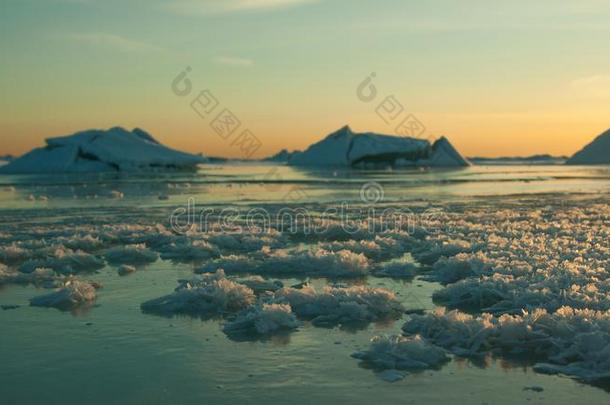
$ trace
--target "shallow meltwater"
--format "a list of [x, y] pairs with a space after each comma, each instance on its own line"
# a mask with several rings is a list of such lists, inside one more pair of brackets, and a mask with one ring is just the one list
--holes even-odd
[[507, 403], [607, 403], [610, 395], [610, 246], [609, 172], [606, 168], [522, 167], [476, 167], [455, 171], [304, 171], [273, 165], [207, 165], [197, 173], [159, 175], [3, 176], [0, 180], [0, 374], [0, 396], [5, 403], [163, 403], [313, 403], [371, 403]]

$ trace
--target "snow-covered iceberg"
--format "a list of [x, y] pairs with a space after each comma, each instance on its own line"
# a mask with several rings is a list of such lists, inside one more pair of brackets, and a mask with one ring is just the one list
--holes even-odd
[[441, 137], [433, 144], [426, 140], [401, 136], [395, 136], [370, 133], [354, 133], [348, 125], [322, 139], [303, 152], [294, 153], [287, 162], [291, 165], [300, 166], [359, 166], [371, 164], [387, 164], [409, 166], [428, 166], [455, 167], [468, 166], [469, 162], [461, 156], [445, 137]]
[[14, 160], [15, 158], [13, 155], [7, 154], [6, 155], [0, 156], [0, 165], [8, 163]]
[[137, 128], [130, 131], [120, 127], [115, 127], [107, 130], [88, 130], [65, 136], [46, 139], [46, 146], [31, 151], [0, 168], [0, 173], [55, 173], [78, 172], [131, 171], [154, 169], [188, 169], [206, 161], [202, 156], [181, 152], [162, 145], [146, 132]]
[[594, 140], [572, 156], [566, 163], [572, 165], [579, 165], [610, 164], [610, 129], [599, 136]]

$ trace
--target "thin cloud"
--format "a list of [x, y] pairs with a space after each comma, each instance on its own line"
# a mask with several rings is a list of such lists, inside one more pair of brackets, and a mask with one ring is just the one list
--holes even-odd
[[150, 44], [127, 38], [118, 35], [103, 33], [81, 33], [77, 34], [72, 34], [67, 37], [73, 41], [90, 45], [110, 48], [124, 52], [141, 52], [160, 51], [162, 48]]
[[610, 74], [600, 74], [579, 78], [571, 82], [571, 86], [579, 95], [587, 97], [602, 98], [606, 99], [610, 97]]
[[220, 56], [215, 58], [215, 62], [219, 64], [231, 66], [248, 67], [253, 65], [254, 61], [249, 59], [238, 57], [222, 56]]
[[298, 6], [306, 4], [315, 3], [322, 0], [210, 0], [206, 1], [188, 0], [174, 0], [165, 4], [165, 8], [175, 13], [188, 15], [199, 14], [205, 15], [212, 14], [221, 14], [246, 11], [258, 11], [271, 10]]

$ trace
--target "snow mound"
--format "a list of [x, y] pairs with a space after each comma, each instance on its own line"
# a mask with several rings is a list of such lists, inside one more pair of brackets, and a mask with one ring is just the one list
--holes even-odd
[[117, 271], [120, 276], [125, 276], [132, 273], [136, 272], [136, 268], [133, 266], [123, 264], [118, 267]]
[[4, 166], [0, 167], [0, 173], [54, 173], [77, 172], [133, 171], [156, 169], [188, 169], [206, 161], [203, 157], [174, 150], [158, 143], [151, 135], [140, 129], [129, 131], [120, 127], [114, 127], [107, 130], [92, 129], [65, 136], [47, 139], [45, 147], [35, 149]]
[[171, 260], [181, 262], [201, 261], [213, 258], [218, 257], [219, 253], [217, 249], [206, 241], [202, 240], [195, 240], [191, 241], [185, 240], [181, 240], [165, 245], [158, 250], [161, 251], [161, 258], [165, 260]]
[[441, 257], [450, 257], [461, 253], [470, 251], [472, 249], [472, 245], [468, 241], [447, 239], [423, 244], [412, 253], [415, 259], [422, 264], [431, 265], [438, 261]]
[[196, 316], [204, 319], [227, 313], [237, 312], [255, 303], [256, 299], [254, 292], [249, 288], [226, 278], [224, 271], [220, 270], [213, 274], [207, 274], [189, 281], [182, 282], [172, 294], [148, 301], [141, 305], [141, 309], [145, 312], [165, 316], [181, 315]]
[[269, 292], [274, 292], [284, 287], [282, 281], [276, 280], [265, 279], [260, 276], [251, 276], [251, 277], [235, 280], [239, 283], [253, 290], [256, 295], [258, 295]]
[[263, 334], [264, 330], [286, 329], [287, 325], [292, 325], [293, 316], [311, 321], [313, 325], [326, 327], [338, 325], [353, 326], [358, 327], [373, 322], [400, 318], [405, 309], [392, 292], [384, 289], [360, 286], [348, 287], [325, 287], [320, 291], [306, 284], [302, 288], [282, 287], [280, 281], [266, 280], [256, 276], [243, 279], [227, 278], [223, 270], [217, 272], [204, 274], [191, 280], [183, 280], [172, 294], [148, 301], [141, 305], [142, 311], [165, 316], [172, 316], [178, 314], [208, 318], [241, 312], [227, 326], [227, 332], [240, 332], [261, 329], [256, 333]]
[[386, 278], [411, 279], [415, 277], [418, 268], [415, 264], [406, 262], [387, 262], [379, 265], [373, 270], [372, 274], [377, 277]]
[[370, 240], [358, 240], [336, 241], [325, 243], [320, 243], [319, 245], [321, 249], [336, 252], [344, 250], [347, 250], [357, 254], [363, 254], [370, 259], [387, 259], [400, 256], [404, 254], [404, 246], [397, 240], [387, 237], [376, 235], [374, 239]]
[[432, 273], [428, 275], [424, 278], [429, 281], [435, 281], [444, 284], [454, 283], [469, 277], [477, 276], [491, 270], [491, 266], [486, 262], [475, 256], [475, 257], [464, 253], [460, 253], [452, 257], [442, 257], [433, 264]]
[[220, 249], [226, 251], [226, 250], [238, 252], [250, 252], [260, 250], [266, 246], [272, 247], [276, 247], [285, 243], [285, 237], [279, 232], [271, 229], [268, 233], [263, 235], [259, 234], [254, 235], [246, 233], [239, 234], [235, 233], [219, 233], [208, 236], [208, 242]]
[[365, 351], [353, 353], [352, 357], [362, 360], [366, 364], [378, 369], [387, 370], [422, 370], [426, 369], [437, 368], [450, 360], [444, 350], [427, 342], [419, 336], [408, 337], [402, 336], [376, 336], [371, 341], [370, 347]]
[[195, 271], [199, 273], [213, 272], [221, 268], [232, 274], [239, 273], [247, 273], [264, 275], [268, 274], [292, 276], [345, 277], [362, 277], [368, 273], [369, 261], [363, 254], [357, 254], [347, 250], [341, 250], [337, 252], [332, 252], [322, 249], [295, 251], [288, 252], [282, 251], [274, 252], [262, 257], [248, 257], [241, 255], [231, 255], [222, 257], [207, 264], [201, 268]]
[[310, 285], [302, 288], [284, 288], [277, 291], [273, 298], [274, 302], [289, 304], [294, 312], [301, 318], [310, 320], [316, 326], [352, 325], [356, 326], [386, 319], [397, 319], [403, 314], [404, 308], [391, 291], [384, 289], [360, 286], [346, 287], [324, 287], [320, 292]]
[[0, 246], [0, 259], [3, 263], [12, 264], [18, 263], [28, 259], [29, 258], [30, 252], [22, 247], [15, 243], [13, 243], [7, 246]]
[[39, 268], [49, 268], [57, 273], [66, 275], [84, 272], [91, 272], [105, 267], [105, 262], [96, 256], [82, 251], [74, 251], [59, 246], [56, 250], [43, 259], [30, 259], [21, 264], [19, 271], [23, 273], [30, 273]]
[[92, 283], [71, 279], [66, 282], [63, 287], [55, 292], [32, 298], [30, 301], [30, 306], [49, 307], [53, 307], [62, 310], [72, 310], [83, 305], [92, 303], [96, 298], [96, 288]]
[[23, 273], [8, 269], [5, 265], [0, 265], [0, 286], [6, 284], [32, 284], [38, 286], [55, 288], [63, 280], [63, 276], [57, 276], [55, 272], [51, 269], [45, 268], [38, 268], [29, 273]]
[[263, 304], [252, 307], [237, 314], [236, 318], [224, 325], [223, 330], [227, 335], [253, 335], [264, 336], [273, 334], [282, 331], [289, 331], [298, 328], [299, 322], [296, 317], [292, 312], [290, 305], [284, 304]]
[[452, 352], [461, 356], [476, 356], [488, 349], [488, 341], [493, 328], [493, 317], [489, 314], [483, 314], [478, 319], [471, 315], [456, 311], [447, 312], [442, 309], [438, 309], [431, 314], [419, 315], [415, 314], [411, 315], [411, 319], [405, 323], [402, 329], [405, 334], [412, 335], [420, 335], [429, 341]]
[[303, 152], [293, 154], [288, 161], [289, 165], [302, 166], [351, 166], [383, 163], [394, 164], [398, 161], [405, 162], [410, 162], [415, 165], [436, 166], [468, 166], [469, 164], [451, 145], [447, 139], [443, 137], [432, 146], [427, 140], [370, 133], [354, 133], [349, 127], [345, 126], [322, 140], [310, 146]]
[[122, 264], [141, 265], [155, 262], [159, 258], [159, 254], [149, 249], [143, 244], [132, 244], [134, 245], [118, 246], [110, 249], [106, 252], [105, 257], [108, 262], [112, 264]]
[[594, 140], [567, 160], [566, 164], [573, 165], [583, 165], [606, 164], [610, 164], [610, 129], [599, 136]]
[[84, 235], [76, 235], [72, 237], [68, 238], [58, 238], [58, 242], [63, 243], [63, 245], [70, 249], [83, 251], [87, 252], [91, 252], [99, 249], [103, 247], [103, 243], [98, 236], [93, 236], [89, 234]]
[[430, 342], [446, 349], [457, 355], [468, 357], [494, 353], [510, 356], [523, 356], [544, 360], [534, 366], [536, 371], [548, 373], [562, 373], [588, 382], [610, 378], [610, 311], [600, 311], [562, 307], [554, 313], [549, 313], [543, 309], [538, 309], [518, 315], [503, 315], [499, 317], [486, 313], [476, 317], [456, 311], [447, 312], [440, 309], [431, 314], [413, 316], [403, 327], [403, 331], [408, 334], [419, 334]]

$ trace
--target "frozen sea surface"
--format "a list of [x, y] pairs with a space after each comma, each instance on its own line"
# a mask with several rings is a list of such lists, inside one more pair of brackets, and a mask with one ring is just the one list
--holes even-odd
[[[608, 403], [610, 367], [610, 167], [517, 166], [475, 167], [451, 171], [307, 171], [272, 165], [205, 165], [195, 174], [0, 176], [0, 396], [5, 403], [312, 403], [372, 403], [554, 403]], [[274, 215], [284, 207], [306, 209], [324, 231], [311, 233], [258, 222], [266, 232], [257, 232], [243, 216], [252, 209], [263, 209]], [[206, 230], [171, 227], [170, 215], [188, 207], [189, 199], [200, 209], [234, 209], [238, 214], [227, 227], [216, 222]], [[404, 209], [411, 213], [410, 222], [370, 228], [371, 209]], [[356, 209], [348, 233], [337, 215], [323, 216], [328, 209], [344, 204]]]

